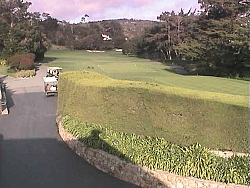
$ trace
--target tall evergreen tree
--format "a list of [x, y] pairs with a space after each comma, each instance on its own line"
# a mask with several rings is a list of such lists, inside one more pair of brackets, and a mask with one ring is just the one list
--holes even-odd
[[160, 22], [160, 23], [151, 29], [147, 32], [146, 33], [143, 42], [138, 46], [140, 46], [139, 55], [147, 54], [148, 56], [167, 59], [171, 60], [175, 58], [180, 58], [180, 55], [178, 45], [183, 42], [186, 37], [186, 28], [190, 21], [191, 15], [195, 14], [195, 11], [191, 13], [191, 9], [187, 12], [189, 13], [184, 13], [184, 12], [183, 8], [179, 13], [175, 13], [174, 11], [170, 12], [165, 12], [161, 14], [161, 15], [157, 17]]
[[23, 2], [23, 0], [0, 0], [0, 21], [1, 19], [0, 26], [0, 55], [2, 58], [6, 58], [15, 54], [18, 53], [28, 52], [36, 54], [37, 58], [42, 58], [46, 50], [46, 49], [43, 43], [43, 39], [41, 33], [38, 28], [33, 25], [32, 18], [32, 14], [28, 12], [28, 9], [31, 4], [30, 2]]
[[201, 0], [199, 2], [203, 10], [193, 25], [193, 29], [189, 33], [186, 42], [179, 46], [185, 57], [199, 62], [199, 67], [196, 71], [201, 74], [206, 75], [226, 76], [235, 77], [242, 77], [249, 76], [249, 71], [246, 65], [247, 61], [250, 57], [249, 48], [248, 48], [247, 22], [246, 17], [242, 16], [246, 13], [246, 9], [238, 4], [238, 1], [232, 0], [222, 0], [218, 1], [210, 0]]

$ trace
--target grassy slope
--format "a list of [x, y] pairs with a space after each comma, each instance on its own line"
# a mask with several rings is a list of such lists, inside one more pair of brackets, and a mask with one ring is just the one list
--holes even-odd
[[134, 57], [130, 57], [123, 55], [119, 52], [91, 53], [84, 51], [53, 50], [46, 53], [46, 61], [56, 59], [45, 65], [52, 66], [62, 66], [64, 71], [78, 70], [87, 69], [88, 66], [92, 66], [96, 69], [91, 70], [105, 75], [113, 78], [120, 79], [133, 80], [158, 83], [165, 85], [201, 91], [207, 91], [230, 94], [237, 95], [241, 95], [248, 96], [248, 82], [244, 81], [222, 78], [215, 77], [197, 76], [185, 76], [176, 74], [169, 71], [170, 68], [157, 62], [153, 62], [145, 59], [141, 59]]
[[6, 74], [7, 72], [7, 68], [5, 66], [1, 66], [0, 64], [0, 73], [2, 74]]
[[[25, 74], [25, 72], [24, 74], [22, 70], [22, 72], [12, 73], [8, 73], [7, 71], [8, 67], [6, 66], [0, 65], [0, 74], [5, 75], [7, 75], [13, 77], [17, 77], [21, 75], [27, 75], [28, 74], [29, 76], [29, 73]], [[26, 71], [29, 72], [31, 71]]]
[[0, 65], [0, 74], [12, 76], [14, 77], [15, 75], [15, 73], [7, 73], [7, 67], [2, 65]]
[[[186, 146], [197, 142], [209, 148], [216, 149], [231, 149], [235, 151], [247, 151], [248, 135], [247, 129], [248, 125], [248, 107], [231, 105], [231, 100], [227, 103], [218, 102], [211, 100], [204, 100], [203, 92], [194, 92], [187, 94], [189, 90], [183, 89], [176, 92], [175, 88], [164, 86], [131, 82], [118, 81], [97, 75], [83, 72], [81, 73], [73, 72], [75, 73], [65, 73], [61, 75], [60, 80], [61, 84], [59, 89], [60, 93], [59, 98], [59, 112], [64, 115], [70, 114], [79, 119], [92, 123], [105, 124], [115, 130], [142, 135], [148, 135], [162, 137], [174, 143]], [[228, 95], [219, 95], [218, 98], [228, 98]], [[211, 93], [206, 93], [209, 97]], [[70, 94], [67, 90], [71, 91]], [[238, 98], [236, 97], [236, 103]]]

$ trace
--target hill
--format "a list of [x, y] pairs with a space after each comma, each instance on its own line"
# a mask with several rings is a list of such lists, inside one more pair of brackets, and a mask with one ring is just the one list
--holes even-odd
[[147, 20], [139, 20], [129, 19], [131, 20], [125, 19], [118, 19], [120, 20], [116, 20], [121, 24], [122, 27], [124, 36], [128, 38], [129, 39], [131, 39], [143, 33], [145, 29], [150, 28], [158, 24], [159, 22]]
[[139, 35], [143, 34], [145, 29], [149, 28], [159, 23], [159, 22], [147, 20], [122, 19], [112, 20], [105, 20], [93, 22], [83, 22], [75, 24], [71, 24], [67, 22], [63, 21], [59, 21], [55, 19], [49, 18], [40, 23], [40, 28], [49, 42], [56, 45], [65, 46], [71, 49], [78, 50], [84, 50], [88, 49], [93, 50], [108, 50], [116, 48], [122, 48], [127, 39], [131, 39]]

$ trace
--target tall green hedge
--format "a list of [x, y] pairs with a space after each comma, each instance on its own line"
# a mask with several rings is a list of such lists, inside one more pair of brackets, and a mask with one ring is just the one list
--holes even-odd
[[116, 131], [139, 135], [159, 137], [176, 144], [183, 146], [188, 146], [194, 143], [198, 143], [208, 148], [224, 150], [231, 150], [239, 152], [248, 152], [248, 118], [247, 97], [207, 92], [201, 92], [179, 88], [165, 86], [149, 83], [115, 80], [110, 78], [93, 72], [80, 71], [78, 72], [67, 72], [60, 74], [58, 91], [59, 91], [58, 101], [59, 113], [62, 115], [70, 115], [76, 119], [81, 120], [85, 122], [104, 125]]

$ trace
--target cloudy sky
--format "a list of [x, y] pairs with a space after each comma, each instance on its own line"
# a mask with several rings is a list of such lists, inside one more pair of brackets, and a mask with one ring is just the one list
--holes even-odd
[[185, 12], [192, 8], [193, 10], [198, 7], [198, 0], [26, 0], [33, 3], [32, 4], [29, 10], [31, 12], [49, 13], [53, 17], [59, 20], [64, 20], [77, 23], [80, 22], [81, 18], [86, 14], [90, 16], [86, 21], [94, 21], [112, 19], [126, 18], [130, 19], [155, 20], [162, 12], [169, 11], [173, 10], [178, 12], [183, 7]]

